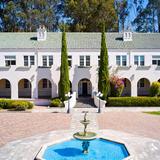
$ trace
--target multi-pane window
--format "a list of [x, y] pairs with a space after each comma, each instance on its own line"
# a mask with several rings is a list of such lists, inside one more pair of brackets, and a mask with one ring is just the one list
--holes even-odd
[[26, 79], [24, 79], [24, 88], [31, 88], [30, 82]]
[[122, 56], [118, 55], [116, 57], [116, 65], [119, 66], [126, 66], [127, 64], [127, 56], [125, 55], [120, 55]]
[[68, 64], [71, 68], [72, 66], [72, 56], [68, 56]]
[[7, 66], [16, 65], [16, 56], [5, 56], [5, 65]]
[[45, 79], [43, 79], [42, 83], [42, 87], [45, 88], [51, 88], [51, 82], [49, 80]]
[[5, 82], [5, 88], [10, 88], [10, 83], [7, 79]]
[[140, 55], [142, 56], [134, 56], [134, 64], [138, 66], [144, 66], [144, 62], [145, 64], [144, 60], [144, 56]]
[[84, 56], [80, 56], [80, 66], [84, 66]]
[[90, 66], [90, 56], [86, 56], [86, 66]]
[[48, 67], [49, 65], [49, 67], [53, 65], [53, 56], [49, 55], [50, 56], [42, 56], [42, 63], [44, 67]]
[[30, 66], [35, 64], [34, 56], [24, 56], [24, 66]]
[[160, 66], [160, 56], [152, 56], [152, 65], [156, 65]]
[[90, 66], [90, 56], [80, 56], [80, 65], [81, 67], [86, 66]]

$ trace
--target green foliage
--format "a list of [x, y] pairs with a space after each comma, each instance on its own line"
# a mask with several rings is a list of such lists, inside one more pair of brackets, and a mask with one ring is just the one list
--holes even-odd
[[123, 79], [120, 78], [116, 76], [112, 76], [110, 79], [110, 89], [111, 87], [110, 92], [110, 96], [113, 97], [120, 97], [122, 93], [124, 88], [124, 84]]
[[0, 99], [0, 108], [4, 109], [15, 110], [20, 111], [21, 110], [32, 109], [33, 108], [33, 104], [31, 102], [18, 100], [12, 100], [4, 99]]
[[110, 82], [109, 77], [108, 62], [108, 51], [106, 45], [106, 39], [105, 28], [103, 25], [103, 30], [101, 40], [101, 45], [100, 60], [100, 65], [98, 74], [99, 78], [98, 83], [98, 91], [99, 91], [103, 94], [103, 98], [106, 100], [110, 91]]
[[35, 1], [21, 0], [17, 1], [13, 0], [11, 1], [5, 0], [7, 1], [0, 2], [0, 11], [1, 11], [0, 15], [1, 25], [0, 23], [0, 28], [2, 28], [2, 31], [12, 32], [19, 31], [36, 31], [37, 27], [41, 24], [45, 25], [48, 30], [52, 31], [57, 29], [57, 18], [56, 11], [58, 4], [59, 0], [41, 0]]
[[68, 18], [68, 24], [70, 25], [70, 29], [71, 31], [82, 32], [94, 32], [101, 31], [101, 26], [104, 22], [107, 27], [106, 30], [109, 31], [117, 31], [118, 27], [117, 16], [114, 5], [114, 0], [102, 0], [104, 1], [96, 0], [89, 0], [91, 1], [85, 0], [67, 0], [65, 1], [64, 2], [64, 15]]
[[109, 97], [107, 102], [107, 106], [136, 106], [134, 107], [139, 106], [158, 106], [156, 107], [160, 106], [160, 98], [154, 97]]
[[159, 96], [160, 94], [160, 82], [153, 82], [150, 88], [150, 95], [153, 96]]
[[145, 113], [155, 115], [160, 115], [160, 111], [154, 111], [150, 112], [143, 112]]
[[65, 102], [65, 94], [67, 94], [70, 90], [69, 72], [68, 60], [67, 49], [66, 34], [64, 31], [62, 34], [62, 42], [61, 55], [61, 59], [60, 74], [59, 89], [59, 96], [63, 102], [64, 100]]
[[50, 104], [50, 107], [58, 107], [62, 106], [62, 101], [60, 99], [56, 98], [57, 99], [53, 99]]

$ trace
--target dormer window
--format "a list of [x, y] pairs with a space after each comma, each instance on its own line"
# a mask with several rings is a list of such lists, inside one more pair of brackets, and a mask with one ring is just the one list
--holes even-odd
[[40, 29], [37, 29], [37, 40], [40, 41], [45, 41], [47, 37], [47, 33], [46, 29], [44, 25], [42, 25], [38, 28]]
[[123, 41], [132, 41], [132, 32], [128, 31], [127, 31], [123, 33]]

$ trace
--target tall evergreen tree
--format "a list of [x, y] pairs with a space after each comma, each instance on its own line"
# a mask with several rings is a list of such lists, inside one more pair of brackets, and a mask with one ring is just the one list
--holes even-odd
[[110, 83], [109, 76], [108, 61], [108, 51], [106, 45], [106, 37], [105, 30], [105, 26], [104, 24], [102, 33], [101, 38], [101, 45], [100, 60], [100, 64], [99, 71], [98, 76], [99, 74], [98, 87], [98, 91], [99, 91], [103, 94], [103, 98], [106, 99], [107, 99], [108, 95], [110, 91]]
[[61, 59], [60, 74], [59, 90], [59, 96], [63, 102], [65, 99], [65, 94], [67, 94], [70, 90], [69, 72], [68, 60], [67, 49], [66, 35], [65, 31], [63, 31], [62, 36], [62, 42], [61, 55]]

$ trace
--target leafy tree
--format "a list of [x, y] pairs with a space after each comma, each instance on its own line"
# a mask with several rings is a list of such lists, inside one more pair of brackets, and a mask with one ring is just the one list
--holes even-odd
[[121, 31], [125, 30], [125, 25], [126, 19], [129, 13], [129, 8], [128, 1], [126, 0], [115, 0], [115, 6], [118, 18], [118, 25], [119, 31]]
[[114, 0], [100, 0], [102, 1], [96, 0], [67, 0], [65, 1], [64, 2], [64, 16], [67, 17], [67, 22], [70, 26], [70, 30], [72, 31], [85, 32], [100, 31], [102, 23], [104, 22], [106, 26], [107, 26], [106, 31], [114, 31], [118, 30], [117, 17], [114, 5]]
[[99, 71], [98, 76], [99, 74], [98, 87], [98, 91], [99, 91], [103, 94], [103, 98], [106, 99], [107, 99], [110, 89], [110, 81], [109, 76], [108, 61], [108, 51], [106, 45], [106, 39], [105, 28], [103, 25], [103, 29], [101, 39], [101, 45], [100, 60], [100, 64]]
[[29, 0], [14, 0], [10, 1], [4, 1], [0, 2], [0, 10], [2, 14], [0, 14], [0, 26], [2, 31], [36, 31], [37, 27], [41, 24], [45, 25], [46, 27], [49, 31], [53, 31], [57, 29], [57, 10], [58, 1], [60, 0], [40, 0], [36, 1], [32, 0], [28, 1]]
[[59, 90], [59, 96], [63, 102], [65, 99], [65, 94], [67, 94], [70, 90], [69, 72], [68, 60], [67, 49], [66, 35], [65, 31], [63, 31], [62, 36], [62, 42], [61, 55], [61, 59], [60, 74]]

